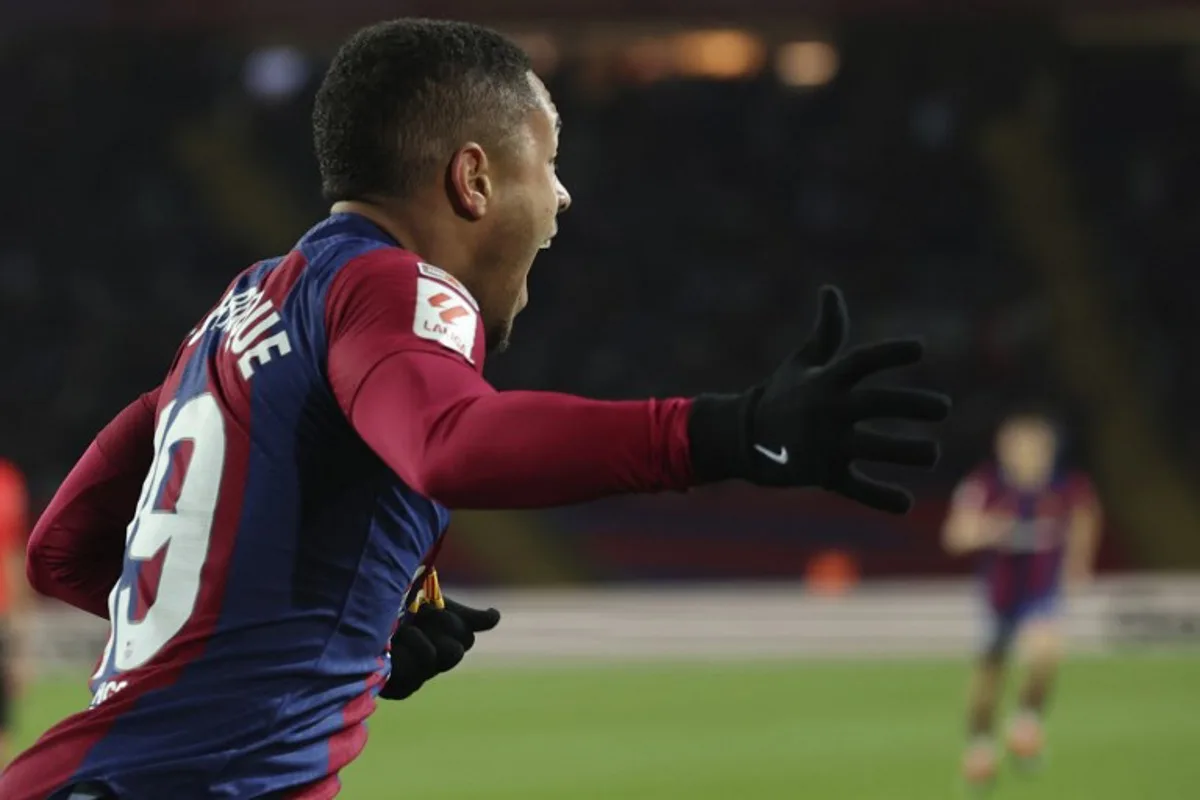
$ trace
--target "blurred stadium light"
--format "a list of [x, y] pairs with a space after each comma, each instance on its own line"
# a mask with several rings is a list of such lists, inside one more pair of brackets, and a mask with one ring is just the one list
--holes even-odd
[[799, 87], [814, 87], [823, 85], [831, 81], [836, 76], [839, 65], [839, 55], [836, 47], [829, 43], [817, 41], [791, 42], [781, 45], [776, 56], [776, 68], [781, 80], [785, 85]]
[[676, 69], [679, 74], [686, 77], [721, 79], [744, 78], [754, 75], [763, 65], [765, 58], [765, 46], [757, 37], [744, 31], [732, 30], [708, 30], [680, 34], [674, 39], [673, 46]]

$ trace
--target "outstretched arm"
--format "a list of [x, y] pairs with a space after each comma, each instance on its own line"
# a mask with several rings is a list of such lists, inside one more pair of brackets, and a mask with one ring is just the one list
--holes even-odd
[[882, 418], [939, 421], [948, 413], [950, 400], [939, 394], [906, 389], [859, 388], [857, 384], [881, 371], [918, 362], [924, 351], [919, 341], [881, 342], [841, 354], [846, 336], [846, 313], [840, 292], [825, 289], [817, 328], [807, 344], [759, 386], [739, 395], [618, 402], [606, 402], [547, 392], [496, 392], [479, 374], [483, 328], [471, 298], [452, 278], [437, 279], [401, 251], [386, 248], [363, 255], [342, 269], [328, 292], [325, 323], [328, 340], [327, 376], [339, 404], [362, 439], [411, 487], [453, 508], [526, 508], [576, 503], [618, 493], [665, 491], [726, 479], [742, 479], [765, 486], [822, 486], [875, 508], [903, 513], [912, 499], [902, 488], [872, 481], [855, 469], [857, 460], [926, 467], [937, 461], [938, 449], [934, 440], [893, 436], [860, 428], [860, 423]]
[[617, 493], [683, 489], [690, 485], [691, 475], [687, 434], [688, 400], [603, 402], [565, 395], [534, 392], [496, 392], [474, 371], [461, 367], [446, 355], [401, 351], [386, 358], [366, 377], [352, 401], [344, 406], [356, 430], [384, 461], [414, 489], [452, 508], [514, 508], [564, 505]]

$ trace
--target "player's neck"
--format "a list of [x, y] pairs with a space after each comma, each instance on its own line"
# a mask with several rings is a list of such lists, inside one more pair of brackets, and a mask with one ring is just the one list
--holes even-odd
[[466, 277], [463, 273], [469, 269], [470, 257], [462, 237], [447, 229], [447, 225], [428, 214], [423, 215], [410, 213], [404, 205], [389, 205], [358, 201], [339, 201], [332, 206], [331, 213], [352, 213], [364, 217], [387, 233], [405, 249], [418, 255], [424, 260], [449, 272], [461, 280]]

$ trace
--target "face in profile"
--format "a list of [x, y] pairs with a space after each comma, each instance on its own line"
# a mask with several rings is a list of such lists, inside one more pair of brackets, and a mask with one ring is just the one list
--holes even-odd
[[570, 206], [570, 196], [558, 177], [556, 166], [560, 125], [558, 114], [542, 81], [530, 72], [529, 77], [537, 100], [527, 114], [521, 129], [515, 133], [511, 144], [496, 159], [493, 207], [494, 255], [487, 296], [482, 299], [489, 351], [502, 351], [507, 346], [515, 318], [528, 302], [528, 276], [538, 252], [548, 248], [557, 231], [557, 216]]
[[1059, 449], [1058, 435], [1050, 421], [1039, 416], [1030, 415], [1010, 418], [1002, 426], [998, 433], [996, 443], [997, 457], [1003, 471], [1016, 481], [1026, 484], [1040, 484], [1048, 482], [1053, 472]]

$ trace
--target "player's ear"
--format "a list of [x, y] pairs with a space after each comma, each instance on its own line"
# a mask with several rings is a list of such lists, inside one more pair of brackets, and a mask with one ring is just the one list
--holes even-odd
[[492, 183], [489, 171], [489, 160], [483, 147], [474, 142], [468, 142], [456, 152], [450, 164], [447, 174], [447, 189], [452, 203], [459, 214], [471, 220], [477, 220], [483, 217], [487, 212], [492, 193]]

